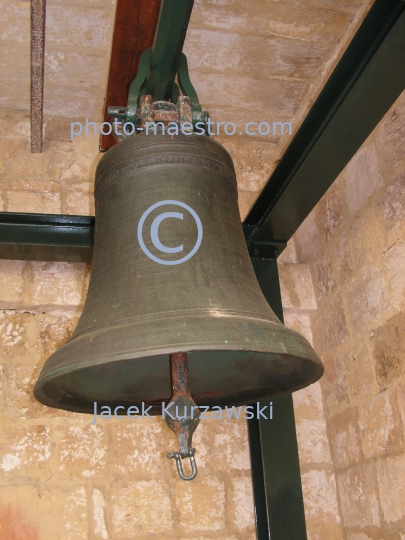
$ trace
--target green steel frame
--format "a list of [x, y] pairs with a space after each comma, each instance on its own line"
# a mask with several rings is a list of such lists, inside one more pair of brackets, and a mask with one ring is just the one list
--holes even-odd
[[47, 214], [21, 213], [14, 213], [0, 212], [0, 259], [55, 261], [76, 262], [91, 262], [93, 251], [95, 218], [90, 216], [78, 216]]
[[400, 0], [376, 0], [343, 56], [283, 156], [244, 222], [251, 230], [251, 237], [255, 240], [288, 240], [294, 233], [401, 93], [405, 87], [405, 3]]
[[[290, 238], [405, 88], [405, 3], [401, 0], [376, 0], [353, 40], [300, 128], [292, 141], [243, 224], [246, 239], [259, 282], [268, 301], [277, 315], [283, 319], [276, 259]], [[283, 540], [304, 540], [306, 535], [294, 418], [291, 395], [273, 401], [273, 420], [255, 420], [249, 422], [253, 482], [258, 540]], [[94, 218], [82, 216], [0, 213], [0, 258], [39, 260], [90, 261], [92, 255]], [[156, 59], [153, 64], [156, 74], [162, 68], [164, 76], [160, 81], [149, 82], [164, 99], [171, 87], [174, 65], [179, 61], [181, 49], [173, 41], [176, 32], [155, 37]], [[177, 30], [183, 43], [192, 1], [182, 0], [183, 14], [171, 14], [178, 16]], [[166, 66], [165, 45], [171, 60]]]
[[[245, 221], [244, 226], [250, 252], [253, 256], [263, 242], [275, 245], [288, 241], [349, 161], [405, 88], [405, 3], [398, 0], [377, 0], [373, 6], [311, 110], [286, 151]], [[303, 510], [294, 416], [291, 395], [275, 400], [273, 406], [273, 420], [256, 420], [249, 423], [253, 482], [258, 540], [287, 540], [303, 540], [307, 538]], [[263, 260], [252, 258], [254, 267], [264, 294], [276, 314], [282, 319], [282, 312], [276, 264], [271, 259]]]
[[172, 97], [172, 92], [175, 79], [178, 69], [181, 55], [194, 0], [185, 0], [167, 1], [163, 0], [156, 34], [150, 61], [150, 72], [146, 84], [146, 89], [145, 93], [153, 96], [153, 101], [162, 100], [167, 100]]
[[[287, 395], [273, 400], [273, 416], [272, 420], [256, 419], [248, 421], [250, 444], [253, 486], [255, 502], [256, 527], [258, 540], [268, 540], [271, 536], [271, 540], [306, 540], [306, 527], [301, 482], [292, 395]], [[275, 259], [252, 258], [253, 266], [263, 293], [276, 315], [283, 321], [283, 313], [277, 263]]]

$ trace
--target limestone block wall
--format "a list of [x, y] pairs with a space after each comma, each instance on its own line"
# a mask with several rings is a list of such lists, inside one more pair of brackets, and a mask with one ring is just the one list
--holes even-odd
[[[203, 107], [208, 110], [214, 122], [235, 122], [237, 129], [234, 136], [222, 135], [222, 139], [241, 165], [238, 177], [242, 213], [246, 213], [291, 139], [288, 128], [283, 136], [279, 129], [266, 135], [248, 136], [243, 128], [247, 122], [290, 122], [295, 133], [372, 4], [374, 0], [304, 0], [297, 3], [290, 0], [276, 1], [214, 0], [195, 0], [184, 46], [190, 68], [190, 75]], [[46, 10], [44, 115], [50, 135], [50, 119], [59, 118], [48, 141], [70, 136], [69, 120], [98, 122], [102, 120], [114, 23], [116, 0], [70, 0], [61, 7], [61, 0], [48, 0]], [[0, 20], [0, 42], [3, 55], [0, 62], [0, 108], [1, 112], [30, 111], [30, 4], [23, 0], [2, 0], [2, 16]], [[52, 207], [58, 204], [58, 196], [49, 190], [46, 203]], [[70, 179], [77, 175], [77, 171], [71, 171]]]
[[[58, 117], [99, 119], [103, 109], [114, 22], [115, 0], [72, 0], [62, 4], [57, 0], [47, 0], [46, 5], [44, 103], [44, 114]], [[30, 3], [19, 0], [1, 0], [2, 11], [0, 39], [2, 54], [0, 65], [0, 106], [1, 110], [30, 112]]]
[[399, 540], [405, 538], [405, 493], [403, 486], [405, 475], [404, 431], [405, 419], [405, 93], [398, 100], [297, 232], [293, 240], [298, 268], [303, 264], [308, 265], [315, 285], [318, 308], [310, 314], [314, 346], [325, 364], [325, 374], [320, 383], [334, 470], [336, 476], [339, 513], [343, 527], [343, 538], [347, 540]]
[[0, 120], [0, 211], [17, 212], [94, 215], [93, 189], [95, 168], [101, 155], [98, 151], [98, 142], [97, 137], [82, 136], [70, 141], [70, 121], [48, 118], [44, 128], [45, 137], [43, 154], [30, 154], [30, 120], [26, 113], [3, 111]]
[[[238, 176], [239, 202], [244, 217], [247, 213], [292, 138], [287, 128], [282, 136], [279, 130], [272, 129], [265, 137], [258, 134], [258, 123], [291, 122], [294, 135], [374, 1], [370, 0], [337, 1], [333, 0], [276, 1], [214, 0], [195, 0], [183, 50], [187, 56], [191, 78], [203, 107], [209, 111], [211, 119], [215, 124], [213, 132], [219, 135], [218, 139], [230, 152], [235, 161]], [[234, 122], [237, 128], [233, 137], [226, 136], [218, 123]], [[256, 135], [246, 135], [244, 125], [253, 121], [257, 126], [250, 126]]]
[[[335, 474], [327, 435], [323, 401], [320, 383], [318, 382], [293, 394], [293, 398], [305, 511], [308, 540], [340, 540], [343, 533], [338, 509]], [[303, 334], [313, 344], [311, 317], [318, 309], [316, 296], [309, 264], [298, 263], [294, 242], [291, 242], [278, 260], [279, 273], [285, 325]]]

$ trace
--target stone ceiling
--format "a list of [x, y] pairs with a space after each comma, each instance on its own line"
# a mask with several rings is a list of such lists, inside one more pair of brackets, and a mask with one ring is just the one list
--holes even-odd
[[[374, 0], [214, 0], [196, 0], [193, 11], [184, 49], [189, 61], [190, 75], [204, 109], [208, 110], [213, 121], [233, 121], [241, 129], [246, 122], [291, 122], [294, 134]], [[115, 0], [48, 0], [46, 16], [46, 41], [44, 118], [47, 123], [51, 117], [65, 121], [67, 131], [72, 120], [101, 121], [108, 71], [114, 20]], [[30, 1], [0, 0], [1, 12], [0, 108], [2, 117], [17, 110], [29, 115], [30, 97]], [[242, 216], [246, 213], [291, 139], [291, 135], [250, 137], [244, 136], [217, 137], [228, 149], [234, 159], [237, 172]]]

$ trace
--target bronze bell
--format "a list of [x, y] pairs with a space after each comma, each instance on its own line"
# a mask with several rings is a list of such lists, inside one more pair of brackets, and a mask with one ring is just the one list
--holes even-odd
[[280, 322], [267, 303], [257, 282], [244, 239], [238, 208], [236, 179], [232, 161], [227, 151], [215, 141], [205, 136], [189, 135], [169, 136], [148, 134], [130, 137], [108, 151], [98, 164], [95, 185], [96, 217], [94, 258], [87, 298], [78, 324], [69, 341], [46, 361], [35, 387], [34, 395], [43, 404], [72, 411], [94, 413], [94, 401], [110, 407], [152, 405], [151, 414], [162, 414], [161, 402], [169, 403], [171, 396], [170, 355], [187, 352], [190, 392], [197, 405], [225, 407], [255, 402], [295, 391], [312, 383], [322, 375], [323, 366], [306, 339]]

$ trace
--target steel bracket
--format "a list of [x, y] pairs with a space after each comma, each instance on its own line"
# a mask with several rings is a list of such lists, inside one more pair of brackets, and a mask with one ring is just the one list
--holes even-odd
[[276, 259], [287, 246], [287, 241], [278, 241], [274, 240], [270, 241], [255, 241], [253, 240], [248, 247], [249, 254], [251, 258], [270, 259]]
[[[148, 95], [148, 80], [151, 70], [150, 65], [153, 52], [152, 47], [144, 51], [141, 56], [137, 75], [132, 83], [129, 92], [127, 107], [108, 106], [108, 115], [112, 118], [117, 118], [123, 123], [132, 123], [134, 127], [133, 133], [144, 130], [139, 128], [143, 125], [142, 119], [147, 116], [148, 121], [152, 122], [156, 119], [152, 116], [145, 114], [145, 102], [149, 104], [149, 109], [153, 109], [154, 104], [161, 103], [169, 103], [169, 101], [156, 99], [156, 95]], [[196, 91], [190, 80], [186, 55], [182, 52], [180, 56], [177, 74], [179, 85], [173, 81], [171, 93], [168, 98], [171, 104], [176, 104], [179, 111], [179, 123], [190, 120], [195, 128], [197, 123], [203, 124], [201, 128], [206, 129], [209, 116], [208, 112], [202, 110]], [[191, 108], [191, 119], [187, 114], [185, 121], [180, 112], [185, 98], [189, 98], [189, 104]], [[119, 139], [125, 138], [125, 135], [120, 135]], [[180, 96], [180, 88], [183, 95], [184, 96]]]
[[[190, 80], [186, 56], [182, 50], [194, 0], [163, 0], [162, 4], [153, 47], [146, 49], [141, 55], [137, 74], [130, 88], [126, 107], [108, 106], [108, 116], [119, 119], [121, 124], [131, 123], [135, 126], [131, 133], [141, 132], [143, 108], [142, 97], [147, 97], [149, 109], [153, 113], [153, 104], [166, 102], [175, 105], [179, 111], [178, 123], [182, 123], [184, 103], [178, 100], [188, 97], [191, 114], [186, 113], [184, 121], [191, 121], [194, 126], [198, 123], [202, 123], [205, 130], [209, 116], [207, 112], [203, 112], [195, 89]], [[148, 118], [149, 122], [158, 121], [165, 122], [159, 118], [154, 119], [153, 114]], [[125, 133], [117, 137], [120, 139], [125, 138]], [[180, 89], [184, 95], [180, 97]], [[171, 117], [165, 121], [173, 121]]]
[[185, 54], [181, 52], [178, 71], [178, 79], [181, 91], [182, 91], [183, 95], [188, 96], [190, 100], [190, 104], [192, 111], [192, 120], [194, 125], [198, 122], [202, 122], [206, 125], [209, 117], [207, 111], [203, 112], [200, 104], [198, 98], [196, 91], [190, 79], [189, 75], [187, 59]]

